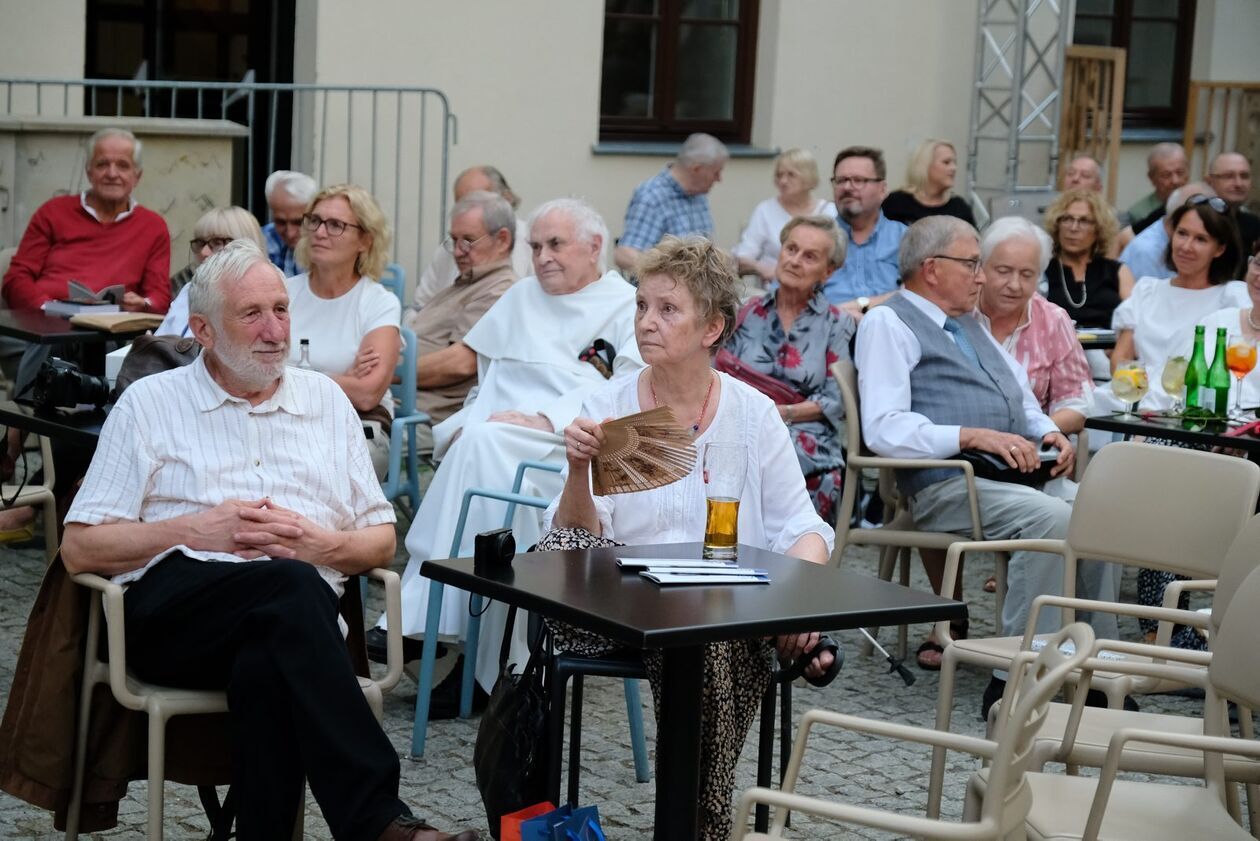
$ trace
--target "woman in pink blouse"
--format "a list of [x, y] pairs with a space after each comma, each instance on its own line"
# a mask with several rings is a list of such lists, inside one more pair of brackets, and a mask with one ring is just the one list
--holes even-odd
[[1047, 233], [1021, 217], [1006, 217], [997, 220], [988, 227], [981, 241], [984, 282], [976, 315], [1002, 347], [1023, 365], [1042, 408], [1065, 434], [1080, 433], [1092, 406], [1093, 382], [1089, 366], [1068, 313], [1035, 292], [1052, 253], [1052, 243]]

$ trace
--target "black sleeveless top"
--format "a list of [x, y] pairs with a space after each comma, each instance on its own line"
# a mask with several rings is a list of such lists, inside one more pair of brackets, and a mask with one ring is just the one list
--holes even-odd
[[1112, 313], [1121, 301], [1119, 290], [1119, 270], [1121, 265], [1118, 261], [1102, 257], [1095, 257], [1088, 263], [1083, 285], [1075, 276], [1071, 268], [1062, 266], [1057, 258], [1053, 258], [1048, 265], [1045, 276], [1048, 284], [1047, 299], [1066, 310], [1078, 327], [1111, 328]]

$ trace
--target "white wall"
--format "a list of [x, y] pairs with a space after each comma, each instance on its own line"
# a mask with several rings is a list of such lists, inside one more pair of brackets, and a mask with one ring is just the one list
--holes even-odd
[[85, 0], [0, 0], [0, 77], [81, 78], [85, 67], [85, 43], [86, 21]]
[[[595, 156], [590, 149], [597, 141], [603, 5], [592, 0], [522, 0], [492, 5], [494, 21], [485, 20], [487, 4], [434, 0], [421, 6], [404, 0], [377, 0], [366, 16], [361, 6], [328, 0], [304, 0], [299, 6], [299, 55], [306, 51], [300, 33], [315, 33], [313, 81], [324, 83], [423, 84], [443, 89], [458, 117], [458, 145], [453, 147], [452, 174], [467, 166], [485, 162], [499, 165], [528, 208], [562, 194], [583, 194], [605, 215], [615, 236], [621, 231], [626, 201], [636, 184], [661, 169], [667, 159], [647, 156]], [[762, 3], [753, 143], [766, 147], [807, 146], [819, 157], [825, 178], [836, 150], [857, 143], [880, 146], [887, 151], [891, 186], [899, 184], [909, 150], [925, 135], [945, 136], [965, 147], [975, 22], [975, 0], [925, 4], [909, 0], [766, 0]], [[770, 159], [734, 159], [711, 195], [718, 241], [732, 245], [754, 204], [772, 194]]]

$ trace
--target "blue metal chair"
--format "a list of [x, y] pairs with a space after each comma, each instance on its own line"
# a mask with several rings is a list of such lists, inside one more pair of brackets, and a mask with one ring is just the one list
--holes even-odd
[[416, 425], [430, 422], [430, 416], [416, 410], [416, 337], [411, 329], [404, 327], [400, 329], [403, 347], [395, 374], [399, 382], [391, 385], [391, 392], [398, 403], [397, 410], [390, 429], [389, 473], [381, 486], [386, 498], [392, 500], [404, 494], [408, 496], [413, 514], [419, 507], [421, 495], [419, 485], [419, 463]]
[[407, 305], [405, 300], [406, 282], [406, 271], [399, 263], [389, 263], [378, 282], [395, 294], [404, 309]]
[[[416, 758], [423, 757], [426, 738], [438, 632], [445, 586], [440, 582], [430, 581], [428, 605], [419, 676], [419, 684], [413, 728], [411, 755]], [[520, 493], [526, 470], [535, 469], [558, 473], [563, 469], [555, 464], [526, 460], [518, 465], [511, 492], [475, 489], [465, 490], [450, 553], [452, 557], [458, 556], [471, 499], [478, 497], [498, 500], [508, 503], [503, 527], [510, 527], [518, 505], [546, 509], [551, 500]], [[461, 718], [470, 717], [483, 598], [473, 593], [470, 598], [470, 621], [466, 636], [459, 713]], [[624, 685], [637, 782], [647, 782], [650, 776], [642, 716], [640, 689], [637, 679], [625, 678]]]

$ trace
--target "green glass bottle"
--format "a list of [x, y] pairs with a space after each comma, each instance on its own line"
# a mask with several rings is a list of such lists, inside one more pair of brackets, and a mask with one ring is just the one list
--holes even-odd
[[[1192, 417], [1202, 415], [1205, 407], [1201, 400], [1201, 389], [1206, 387], [1208, 379], [1208, 367], [1204, 351], [1205, 329], [1202, 324], [1195, 327], [1195, 335], [1192, 354], [1189, 361], [1184, 380], [1185, 388], [1185, 414]], [[1211, 405], [1206, 407], [1210, 411]]]
[[1207, 390], [1211, 392], [1210, 402], [1206, 391], [1202, 407], [1219, 419], [1228, 416], [1231, 378], [1226, 362], [1227, 329], [1217, 328], [1216, 347], [1213, 360], [1208, 373]]

